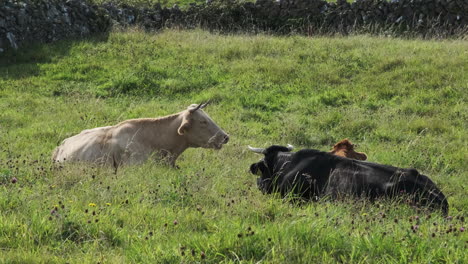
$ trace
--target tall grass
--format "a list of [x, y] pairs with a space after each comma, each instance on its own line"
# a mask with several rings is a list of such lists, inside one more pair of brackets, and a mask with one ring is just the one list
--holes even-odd
[[[468, 205], [466, 194], [467, 126], [468, 46], [466, 41], [427, 41], [357, 36], [346, 38], [273, 37], [264, 35], [218, 35], [200, 31], [167, 31], [157, 34], [130, 31], [112, 33], [108, 36], [36, 46], [2, 56], [0, 63], [0, 263], [124, 263], [263, 262], [278, 263], [467, 263], [465, 220]], [[330, 149], [332, 144], [346, 137], [359, 144], [358, 150], [366, 152], [370, 161], [417, 169], [432, 178], [449, 198], [451, 217], [446, 219], [438, 214], [419, 211], [394, 201], [380, 200], [374, 203], [363, 201], [336, 202], [324, 201], [309, 204], [295, 205], [275, 196], [262, 195], [256, 188], [255, 177], [248, 172], [249, 165], [260, 158], [246, 149], [247, 145], [263, 147], [273, 144], [292, 144], [299, 148]], [[143, 165], [125, 167], [114, 176], [112, 169], [83, 165], [51, 166], [50, 153], [63, 139], [91, 127], [110, 125], [129, 118], [161, 116], [179, 111], [192, 104], [209, 100], [213, 101], [206, 111], [231, 137], [231, 142], [221, 150], [189, 149], [179, 158], [179, 171], [150, 161]]]

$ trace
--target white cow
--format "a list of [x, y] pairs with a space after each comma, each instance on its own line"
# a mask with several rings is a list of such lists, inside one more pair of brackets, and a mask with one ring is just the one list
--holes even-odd
[[112, 165], [116, 169], [123, 164], [136, 164], [144, 162], [152, 155], [168, 162], [171, 166], [175, 166], [175, 161], [184, 150], [190, 147], [196, 148], [198, 147], [219, 149], [228, 142], [229, 136], [202, 110], [207, 104], [192, 104], [185, 110], [179, 113], [159, 118], [146, 118], [126, 120], [116, 125], [96, 128], [85, 130], [78, 134], [64, 140], [54, 151], [52, 158], [55, 162], [81, 161]]

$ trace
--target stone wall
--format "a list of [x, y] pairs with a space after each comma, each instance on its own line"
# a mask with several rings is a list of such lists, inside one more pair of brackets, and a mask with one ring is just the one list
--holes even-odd
[[110, 21], [106, 10], [100, 7], [91, 5], [79, 0], [59, 1], [37, 1], [33, 0], [27, 1], [5, 0], [0, 0], [0, 49], [13, 48], [15, 49], [26, 43], [43, 42], [49, 42], [70, 37], [78, 37], [108, 30], [110, 26]]
[[116, 5], [111, 2], [101, 5], [96, 5], [83, 0], [0, 0], [0, 52], [10, 48], [16, 49], [25, 43], [48, 42], [73, 37], [78, 37], [100, 32], [106, 32], [114, 26], [130, 26], [137, 25], [149, 30], [157, 30], [167, 27], [189, 28], [200, 27], [210, 30], [227, 31], [244, 31], [255, 32], [264, 31], [282, 34], [294, 33], [319, 34], [337, 33], [346, 34], [350, 32], [406, 34], [410, 33], [425, 37], [444, 37], [456, 35], [466, 35], [468, 31], [468, 0], [357, 0], [352, 3], [342, 0], [332, 3], [321, 0], [258, 0], [254, 2], [239, 2], [227, 0], [209, 0], [204, 4], [192, 4], [182, 10], [176, 5], [170, 8], [163, 8], [159, 4], [149, 7], [135, 7], [124, 5]]

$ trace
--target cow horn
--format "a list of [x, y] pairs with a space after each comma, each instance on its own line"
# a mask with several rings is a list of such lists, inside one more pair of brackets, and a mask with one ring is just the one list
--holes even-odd
[[200, 104], [194, 108], [190, 109], [189, 112], [192, 113], [193, 113], [204, 106], [201, 106], [204, 104]]
[[248, 146], [249, 150], [251, 150], [253, 152], [261, 154], [264, 154], [265, 153], [265, 149], [263, 148], [256, 148], [250, 146], [250, 145]]
[[290, 144], [288, 144], [287, 147], [288, 150], [291, 151], [294, 149], [294, 146]]
[[201, 109], [202, 109], [207, 106], [210, 102], [210, 100], [208, 100], [208, 101], [202, 104], [200, 108]]

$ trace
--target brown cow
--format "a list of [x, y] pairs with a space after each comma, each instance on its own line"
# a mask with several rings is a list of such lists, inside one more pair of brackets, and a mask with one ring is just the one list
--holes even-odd
[[338, 156], [345, 157], [358, 160], [367, 160], [367, 156], [365, 153], [361, 152], [355, 152], [354, 149], [355, 146], [346, 138], [339, 142], [334, 145], [332, 151], [331, 149], [330, 153]]
[[160, 159], [165, 159], [171, 166], [175, 166], [175, 161], [184, 150], [190, 147], [196, 148], [198, 147], [219, 149], [228, 142], [229, 136], [202, 110], [207, 104], [193, 105], [180, 113], [158, 118], [147, 118], [126, 120], [116, 125], [85, 130], [78, 134], [66, 139], [55, 149], [52, 159], [57, 162], [80, 161], [111, 165], [116, 168], [122, 164], [136, 164], [144, 162], [152, 155]]

